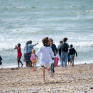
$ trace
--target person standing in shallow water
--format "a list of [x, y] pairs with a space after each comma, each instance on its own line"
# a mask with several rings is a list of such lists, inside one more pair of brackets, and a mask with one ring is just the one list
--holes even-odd
[[16, 45], [14, 49], [17, 49], [17, 57], [18, 65], [18, 69], [20, 67], [19, 64], [20, 63], [21, 63], [21, 67], [23, 67], [23, 63], [21, 61], [22, 54], [21, 51], [21, 44], [19, 43], [17, 47]]
[[64, 38], [63, 41], [64, 42], [60, 45], [59, 45], [58, 49], [62, 49], [61, 58], [61, 66], [63, 69], [63, 64], [65, 61], [65, 67], [67, 67], [68, 52], [69, 45], [70, 44], [66, 43], [68, 39], [69, 38]]

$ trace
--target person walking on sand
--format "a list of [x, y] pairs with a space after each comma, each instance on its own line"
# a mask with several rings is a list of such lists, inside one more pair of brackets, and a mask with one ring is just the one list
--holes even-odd
[[17, 57], [18, 65], [18, 69], [20, 67], [19, 64], [20, 63], [21, 63], [21, 67], [23, 67], [23, 63], [21, 61], [22, 54], [21, 51], [21, 44], [19, 42], [17, 47], [16, 45], [14, 49], [17, 49]]
[[40, 65], [42, 67], [43, 75], [43, 82], [41, 83], [45, 83], [45, 68], [47, 68], [47, 70], [50, 74], [51, 77], [53, 74], [53, 73], [50, 69], [51, 64], [53, 63], [52, 59], [54, 56], [54, 54], [51, 48], [52, 47], [48, 47], [48, 37], [44, 38], [43, 38], [42, 42], [43, 44], [42, 48], [41, 46], [36, 55], [39, 56], [41, 52]]
[[68, 52], [69, 44], [65, 42], [69, 39], [68, 38], [64, 38], [63, 41], [64, 42], [60, 45], [59, 45], [58, 49], [62, 49], [61, 58], [61, 66], [63, 69], [63, 64], [65, 61], [65, 67], [67, 67]]
[[49, 45], [51, 48], [54, 54], [55, 58], [54, 59], [53, 58], [54, 62], [51, 66], [51, 71], [52, 69], [53, 73], [55, 72], [54, 69], [56, 63], [56, 59], [57, 49], [56, 45], [53, 43], [53, 39], [51, 37], [49, 40]]
[[75, 49], [74, 49], [72, 44], [71, 43], [69, 51], [70, 59], [71, 64], [72, 62], [72, 67], [74, 67], [74, 63], [75, 55], [75, 53], [77, 58], [77, 53]]
[[29, 41], [27, 41], [27, 42], [24, 49], [24, 58], [26, 62], [26, 67], [32, 67], [32, 63], [30, 59], [33, 47], [37, 45], [39, 43], [34, 44], [33, 45], [31, 40]]
[[30, 59], [32, 61], [33, 67], [33, 71], [36, 71], [36, 63], [38, 58], [35, 54], [35, 49], [32, 49], [32, 53]]
[[[58, 51], [60, 59], [61, 59], [61, 57], [62, 49], [58, 49]], [[60, 41], [60, 45], [59, 43], [58, 48], [63, 42], [64, 41]]]

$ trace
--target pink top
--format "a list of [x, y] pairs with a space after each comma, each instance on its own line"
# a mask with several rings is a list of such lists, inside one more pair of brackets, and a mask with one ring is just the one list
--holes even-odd
[[31, 54], [30, 60], [32, 61], [37, 59], [36, 58], [35, 54]]
[[21, 48], [19, 47], [17, 47], [17, 57], [21, 58], [22, 54], [21, 52]]

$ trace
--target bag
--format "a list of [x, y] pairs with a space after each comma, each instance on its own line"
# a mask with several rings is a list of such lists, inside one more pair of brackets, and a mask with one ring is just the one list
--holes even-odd
[[57, 56], [56, 59], [55, 67], [57, 67], [59, 59]]
[[65, 43], [64, 43], [62, 48], [63, 52], [68, 52], [68, 45]]

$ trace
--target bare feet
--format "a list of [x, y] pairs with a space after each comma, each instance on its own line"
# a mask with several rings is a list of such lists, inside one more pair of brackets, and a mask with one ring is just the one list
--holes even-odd
[[23, 67], [23, 64], [20, 66]]

